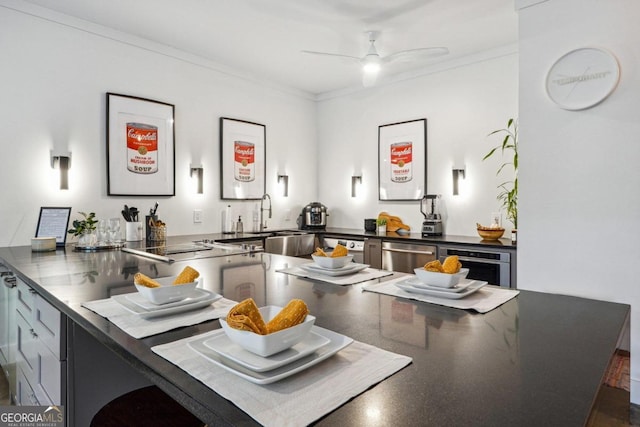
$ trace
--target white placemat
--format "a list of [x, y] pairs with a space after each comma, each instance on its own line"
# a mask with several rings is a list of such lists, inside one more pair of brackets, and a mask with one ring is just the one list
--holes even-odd
[[298, 267], [293, 267], [289, 268], [275, 270], [278, 272], [330, 283], [342, 286], [352, 285], [366, 281], [388, 276], [393, 274], [393, 272], [384, 270], [380, 270], [372, 268], [367, 268], [351, 275], [339, 276], [331, 276], [310, 272]]
[[151, 350], [176, 365], [240, 408], [258, 422], [266, 426], [290, 427], [307, 425], [327, 414], [374, 385], [397, 372], [413, 360], [409, 357], [386, 351], [373, 346], [356, 341], [330, 358], [304, 371], [275, 383], [264, 385], [258, 385], [245, 380], [207, 360], [189, 347], [186, 342], [200, 339], [215, 332], [216, 331], [154, 347]]
[[411, 276], [404, 276], [399, 278], [380, 283], [376, 283], [369, 285], [363, 287], [363, 291], [368, 291], [409, 299], [461, 309], [475, 310], [480, 313], [486, 313], [498, 307], [518, 295], [519, 291], [487, 285], [474, 293], [464, 298], [456, 300], [429, 296], [407, 292], [395, 286], [395, 283], [406, 279]]
[[141, 338], [164, 332], [184, 326], [188, 326], [219, 318], [227, 315], [230, 308], [237, 304], [235, 301], [223, 298], [206, 307], [173, 315], [145, 319], [129, 311], [112, 298], [97, 300], [83, 303], [82, 306], [106, 318], [128, 334], [135, 338]]

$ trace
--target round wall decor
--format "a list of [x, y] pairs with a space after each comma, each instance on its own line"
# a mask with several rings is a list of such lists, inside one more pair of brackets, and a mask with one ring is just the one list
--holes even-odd
[[620, 72], [619, 65], [616, 58], [608, 51], [598, 48], [589, 47], [576, 49], [565, 54], [554, 63], [547, 74], [546, 83], [547, 95], [561, 108], [569, 110], [580, 110], [592, 107], [599, 103], [612, 93], [618, 83]]

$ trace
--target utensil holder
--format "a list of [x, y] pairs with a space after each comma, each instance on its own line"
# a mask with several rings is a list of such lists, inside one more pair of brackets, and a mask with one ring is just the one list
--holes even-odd
[[125, 235], [126, 241], [141, 241], [143, 238], [143, 226], [142, 222], [126, 222], [125, 229]]
[[151, 230], [152, 224], [153, 224], [158, 220], [158, 216], [156, 215], [147, 215], [145, 218], [145, 230], [146, 228], [145, 237], [147, 241], [151, 241]]

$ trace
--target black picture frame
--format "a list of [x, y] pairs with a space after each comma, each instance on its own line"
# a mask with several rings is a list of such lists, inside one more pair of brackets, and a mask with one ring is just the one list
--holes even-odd
[[174, 121], [175, 109], [174, 105], [159, 101], [134, 96], [112, 93], [107, 93], [107, 124], [106, 129], [107, 151], [107, 195], [112, 196], [175, 196], [175, 125]]
[[36, 230], [35, 237], [56, 237], [56, 247], [64, 247], [66, 243], [66, 239], [71, 212], [71, 207], [42, 207], [41, 206]]
[[262, 124], [236, 119], [220, 117], [220, 142], [221, 200], [260, 200], [266, 192], [266, 126]]
[[379, 156], [378, 169], [378, 183], [379, 190], [378, 197], [379, 201], [410, 201], [421, 200], [426, 193], [427, 185], [427, 118], [388, 124], [379, 126], [378, 135], [378, 152]]

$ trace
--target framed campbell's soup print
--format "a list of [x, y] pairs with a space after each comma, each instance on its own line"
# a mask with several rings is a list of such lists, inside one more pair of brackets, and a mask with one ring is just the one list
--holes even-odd
[[426, 194], [427, 176], [427, 166], [426, 119], [419, 119], [410, 121], [395, 123], [379, 126], [378, 140], [379, 156], [378, 176], [379, 180], [379, 200], [391, 200], [402, 201], [419, 200]]
[[223, 117], [220, 121], [221, 173], [221, 199], [235, 199], [248, 200], [261, 199], [266, 190], [265, 177], [266, 155], [266, 126], [261, 124]]
[[163, 196], [175, 196], [175, 144], [174, 105], [148, 99], [112, 93], [107, 94], [107, 195]]

